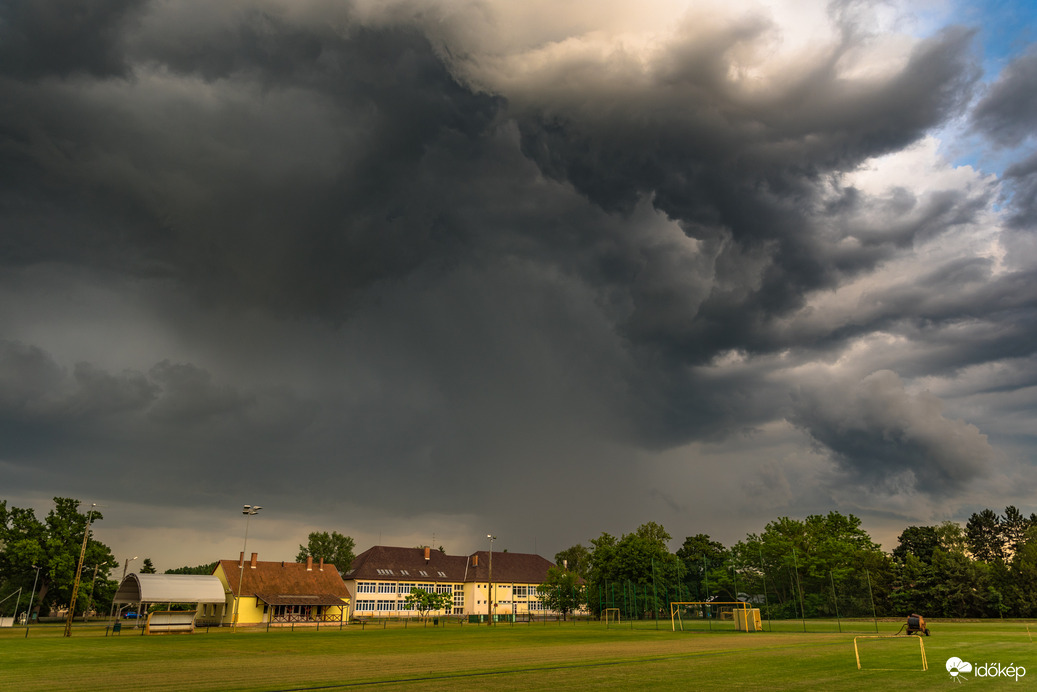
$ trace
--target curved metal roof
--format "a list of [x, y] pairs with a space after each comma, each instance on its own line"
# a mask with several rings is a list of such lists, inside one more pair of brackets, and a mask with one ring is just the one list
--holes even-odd
[[135, 603], [139, 602], [152, 603], [226, 603], [226, 593], [220, 579], [213, 575], [188, 575], [131, 573], [127, 575], [120, 585], [113, 600], [117, 603]]

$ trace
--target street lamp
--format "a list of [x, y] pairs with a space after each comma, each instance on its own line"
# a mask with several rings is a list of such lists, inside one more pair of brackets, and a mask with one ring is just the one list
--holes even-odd
[[237, 595], [234, 602], [234, 610], [232, 620], [232, 626], [234, 632], [236, 630], [239, 602], [241, 598], [241, 593], [245, 558], [247, 547], [247, 540], [249, 523], [250, 517], [256, 514], [263, 508], [257, 505], [249, 505], [247, 504], [243, 506], [242, 512], [246, 517], [246, 527], [240, 567]]
[[[114, 613], [114, 609], [115, 601], [114, 599], [117, 594], [119, 588], [124, 580], [126, 575], [129, 562], [138, 559], [138, 556], [135, 556], [131, 558], [126, 558], [124, 562], [124, 568], [122, 574], [122, 576], [116, 591], [116, 594], [113, 594], [113, 598], [111, 607], [110, 611], [109, 620], [111, 620]], [[117, 561], [116, 564], [117, 567]]]
[[[113, 564], [107, 561], [94, 566], [89, 599], [88, 608], [93, 610], [94, 604], [94, 594], [96, 582], [96, 579], [98, 568], [103, 567], [108, 568], [113, 566], [117, 566], [117, 562]], [[87, 621], [86, 609], [84, 612], [84, 622]]]
[[493, 609], [492, 568], [492, 545], [496, 537], [491, 534], [486, 534], [489, 541], [488, 577], [488, 622], [491, 626], [493, 623]]
[[26, 615], [26, 629], [25, 638], [28, 638], [29, 629], [29, 625], [31, 621], [32, 613], [32, 604], [34, 593], [35, 591], [39, 573], [43, 566], [31, 565], [36, 570], [35, 574], [33, 587], [30, 593], [30, 599], [28, 609]]

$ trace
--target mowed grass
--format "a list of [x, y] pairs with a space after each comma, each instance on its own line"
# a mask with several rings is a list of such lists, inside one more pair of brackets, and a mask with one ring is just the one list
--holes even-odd
[[[944, 689], [954, 682], [943, 666], [952, 655], [971, 662], [1023, 666], [1028, 672], [1020, 681], [969, 678], [986, 689], [1037, 683], [1037, 649], [1027, 629], [1037, 632], [1033, 622], [929, 623], [934, 635], [923, 640], [930, 670], [923, 672], [918, 638], [902, 636], [894, 639], [858, 639], [863, 670], [857, 669], [853, 640], [864, 632], [802, 632], [798, 622], [775, 623], [774, 632], [671, 632], [668, 623], [639, 622], [607, 628], [600, 623], [429, 627], [378, 626], [287, 630], [200, 631], [192, 635], [141, 636], [133, 630], [105, 638], [104, 627], [77, 625], [68, 639], [59, 624], [34, 626], [26, 640], [24, 629], [0, 629], [0, 689], [93, 690], [108, 688], [198, 690], [329, 690], [351, 688], [446, 690], [468, 685], [497, 690], [631, 688], [716, 690], [745, 689], [791, 690]], [[879, 623], [880, 634], [893, 635], [900, 623]]]

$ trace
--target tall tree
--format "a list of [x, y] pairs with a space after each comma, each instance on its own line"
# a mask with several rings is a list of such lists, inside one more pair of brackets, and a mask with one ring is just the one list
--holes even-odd
[[[0, 540], [4, 545], [0, 558], [0, 574], [9, 583], [29, 590], [36, 580], [35, 612], [46, 613], [55, 605], [69, 603], [85, 531], [91, 519], [95, 523], [102, 518], [100, 511], [92, 510], [89, 516], [78, 511], [80, 501], [70, 498], [54, 497], [54, 505], [43, 522], [37, 519], [33, 510], [14, 507], [8, 509], [5, 502], [0, 513]], [[109, 566], [116, 563], [109, 547], [90, 537], [83, 564], [97, 567], [98, 580], [107, 581]], [[77, 597], [77, 613], [89, 606], [89, 591], [92, 580], [82, 580]], [[40, 567], [38, 580], [36, 567]]]
[[157, 570], [154, 566], [152, 560], [149, 558], [145, 558], [143, 561], [142, 566], [139, 572], [145, 574], [155, 574]]
[[591, 541], [590, 573], [588, 599], [592, 612], [598, 612], [599, 608], [610, 603], [620, 603], [627, 588], [632, 595], [628, 602], [628, 615], [637, 616], [657, 610], [664, 596], [655, 588], [658, 582], [668, 583], [677, 579], [677, 559], [666, 547], [671, 535], [661, 526], [653, 521], [640, 526], [637, 530], [618, 539], [606, 533]]
[[992, 562], [1005, 559], [1002, 530], [1002, 520], [995, 512], [989, 509], [985, 509], [981, 512], [972, 514], [965, 527], [965, 534], [969, 550], [975, 559], [987, 562]]
[[1011, 505], [1006, 508], [1001, 524], [1002, 544], [1006, 559], [1008, 559], [1018, 551], [1026, 541], [1026, 534], [1031, 525], [1030, 520], [1023, 515], [1017, 507]]
[[549, 569], [546, 579], [537, 588], [537, 593], [542, 603], [547, 609], [562, 613], [564, 621], [568, 613], [576, 611], [585, 605], [586, 601], [585, 590], [576, 573], [558, 566]]
[[308, 544], [299, 546], [296, 562], [303, 562], [310, 556], [316, 561], [323, 559], [325, 563], [334, 565], [338, 571], [343, 572], [347, 571], [355, 556], [353, 551], [355, 547], [355, 542], [353, 538], [336, 532], [311, 532], [308, 537]]
[[931, 563], [933, 551], [940, 545], [939, 537], [936, 527], [930, 526], [909, 526], [901, 533], [898, 539], [898, 545], [892, 552], [893, 557], [901, 563], [905, 560], [907, 554], [911, 554], [924, 563]]
[[554, 558], [555, 564], [574, 573], [578, 576], [585, 579], [589, 576], [591, 552], [581, 544], [577, 544], [557, 553]]

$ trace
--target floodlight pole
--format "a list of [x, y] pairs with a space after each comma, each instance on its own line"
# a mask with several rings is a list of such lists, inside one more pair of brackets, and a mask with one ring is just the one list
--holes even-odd
[[31, 623], [32, 609], [32, 604], [34, 593], [35, 591], [39, 573], [43, 566], [32, 565], [36, 571], [35, 574], [33, 587], [30, 593], [30, 599], [27, 612], [26, 613], [26, 627], [25, 638], [27, 638], [29, 633], [29, 624]]
[[496, 537], [491, 534], [486, 534], [489, 541], [488, 577], [488, 624], [492, 626], [493, 625], [493, 621], [492, 570], [492, 544]]
[[239, 574], [239, 580], [236, 598], [234, 601], [234, 608], [232, 620], [232, 632], [236, 632], [237, 622], [238, 618], [239, 602], [241, 598], [241, 593], [245, 558], [247, 547], [247, 540], [250, 517], [257, 514], [263, 508], [257, 505], [249, 505], [247, 504], [243, 506], [242, 514], [246, 515], [246, 527]]

